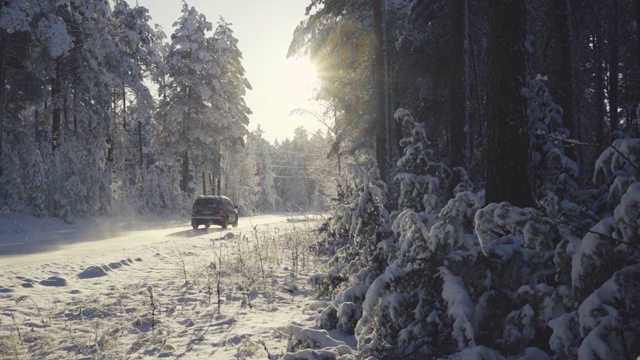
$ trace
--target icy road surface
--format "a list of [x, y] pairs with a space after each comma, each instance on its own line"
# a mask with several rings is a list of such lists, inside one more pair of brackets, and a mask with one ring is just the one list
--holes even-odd
[[250, 232], [255, 226], [260, 230], [288, 223], [285, 215], [265, 215], [249, 217], [241, 217], [237, 228], [230, 227], [224, 230], [217, 226], [206, 229], [202, 226], [197, 230], [192, 229], [188, 218], [183, 220], [164, 220], [157, 219], [147, 222], [128, 222], [124, 220], [94, 221], [81, 220], [70, 225], [59, 219], [46, 218], [42, 219], [11, 213], [0, 214], [0, 270], [11, 269], [26, 265], [68, 258], [77, 258], [92, 254], [117, 251], [146, 246], [152, 243], [190, 238], [209, 234], [221, 236], [227, 233]]

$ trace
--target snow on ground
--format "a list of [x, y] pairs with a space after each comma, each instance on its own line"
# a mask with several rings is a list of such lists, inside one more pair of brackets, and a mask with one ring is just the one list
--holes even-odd
[[[278, 358], [310, 333], [318, 340], [327, 334], [313, 330], [317, 307], [307, 277], [321, 271], [320, 261], [309, 254], [309, 247], [318, 235], [312, 232], [318, 221], [288, 221], [282, 216], [242, 218], [239, 228], [223, 230], [219, 228], [192, 230], [186, 219], [175, 221], [157, 220], [145, 229], [141, 226], [123, 226], [130, 231], [122, 232], [122, 222], [102, 223], [90, 220], [69, 225], [55, 219], [37, 219], [5, 212], [0, 214], [0, 353], [3, 358], [91, 359], [158, 358], [213, 359]], [[354, 346], [353, 339], [326, 339], [325, 343], [347, 354]]]

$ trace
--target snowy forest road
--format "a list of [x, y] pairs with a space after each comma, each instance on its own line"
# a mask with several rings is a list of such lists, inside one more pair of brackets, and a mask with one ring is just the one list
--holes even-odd
[[266, 215], [240, 218], [238, 228], [191, 229], [189, 218], [140, 220], [121, 216], [119, 220], [97, 221], [78, 221], [72, 225], [50, 218], [41, 219], [0, 211], [0, 354], [0, 358], [35, 359], [106, 358], [110, 359], [149, 358], [214, 359], [267, 358], [269, 353], [283, 354], [290, 336], [282, 336], [294, 321], [299, 331], [313, 326], [316, 312], [313, 288], [307, 279], [323, 268], [322, 261], [308, 251], [319, 236], [315, 232], [324, 216]]
[[206, 229], [193, 230], [187, 220], [160, 222], [125, 224], [113, 221], [100, 223], [92, 222], [82, 222], [70, 225], [54, 219], [40, 219], [20, 216], [11, 218], [4, 216], [0, 217], [0, 270], [4, 270], [51, 261], [63, 261], [98, 253], [117, 252], [133, 248], [147, 246], [155, 242], [174, 241], [178, 246], [181, 241], [197, 236], [219, 233], [221, 237], [238, 232], [250, 232], [254, 227], [263, 228], [275, 227], [286, 222], [289, 215], [260, 215], [249, 217], [240, 217], [238, 228], [222, 229], [216, 226]]

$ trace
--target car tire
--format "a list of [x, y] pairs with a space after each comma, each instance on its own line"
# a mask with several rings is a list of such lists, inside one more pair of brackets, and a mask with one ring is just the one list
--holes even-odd
[[238, 220], [239, 222], [238, 217], [237, 215], [234, 223], [233, 226], [235, 228], [239, 227], [238, 226]]
[[198, 227], [200, 225], [196, 223], [192, 223], [192, 227], [195, 231]]
[[210, 225], [208, 222], [206, 225], [205, 223], [205, 228], [208, 229], [209, 229]]
[[221, 226], [222, 226], [222, 229], [227, 229], [228, 227], [228, 216], [227, 219], [226, 217], [224, 221], [223, 219], [223, 222]]

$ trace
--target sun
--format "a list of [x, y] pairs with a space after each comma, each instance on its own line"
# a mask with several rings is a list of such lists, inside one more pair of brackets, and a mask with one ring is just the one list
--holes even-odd
[[317, 73], [310, 61], [306, 58], [290, 58], [285, 61], [282, 73], [282, 86], [285, 90], [286, 94], [293, 99], [308, 100], [313, 96], [314, 89], [317, 87], [318, 79]]

